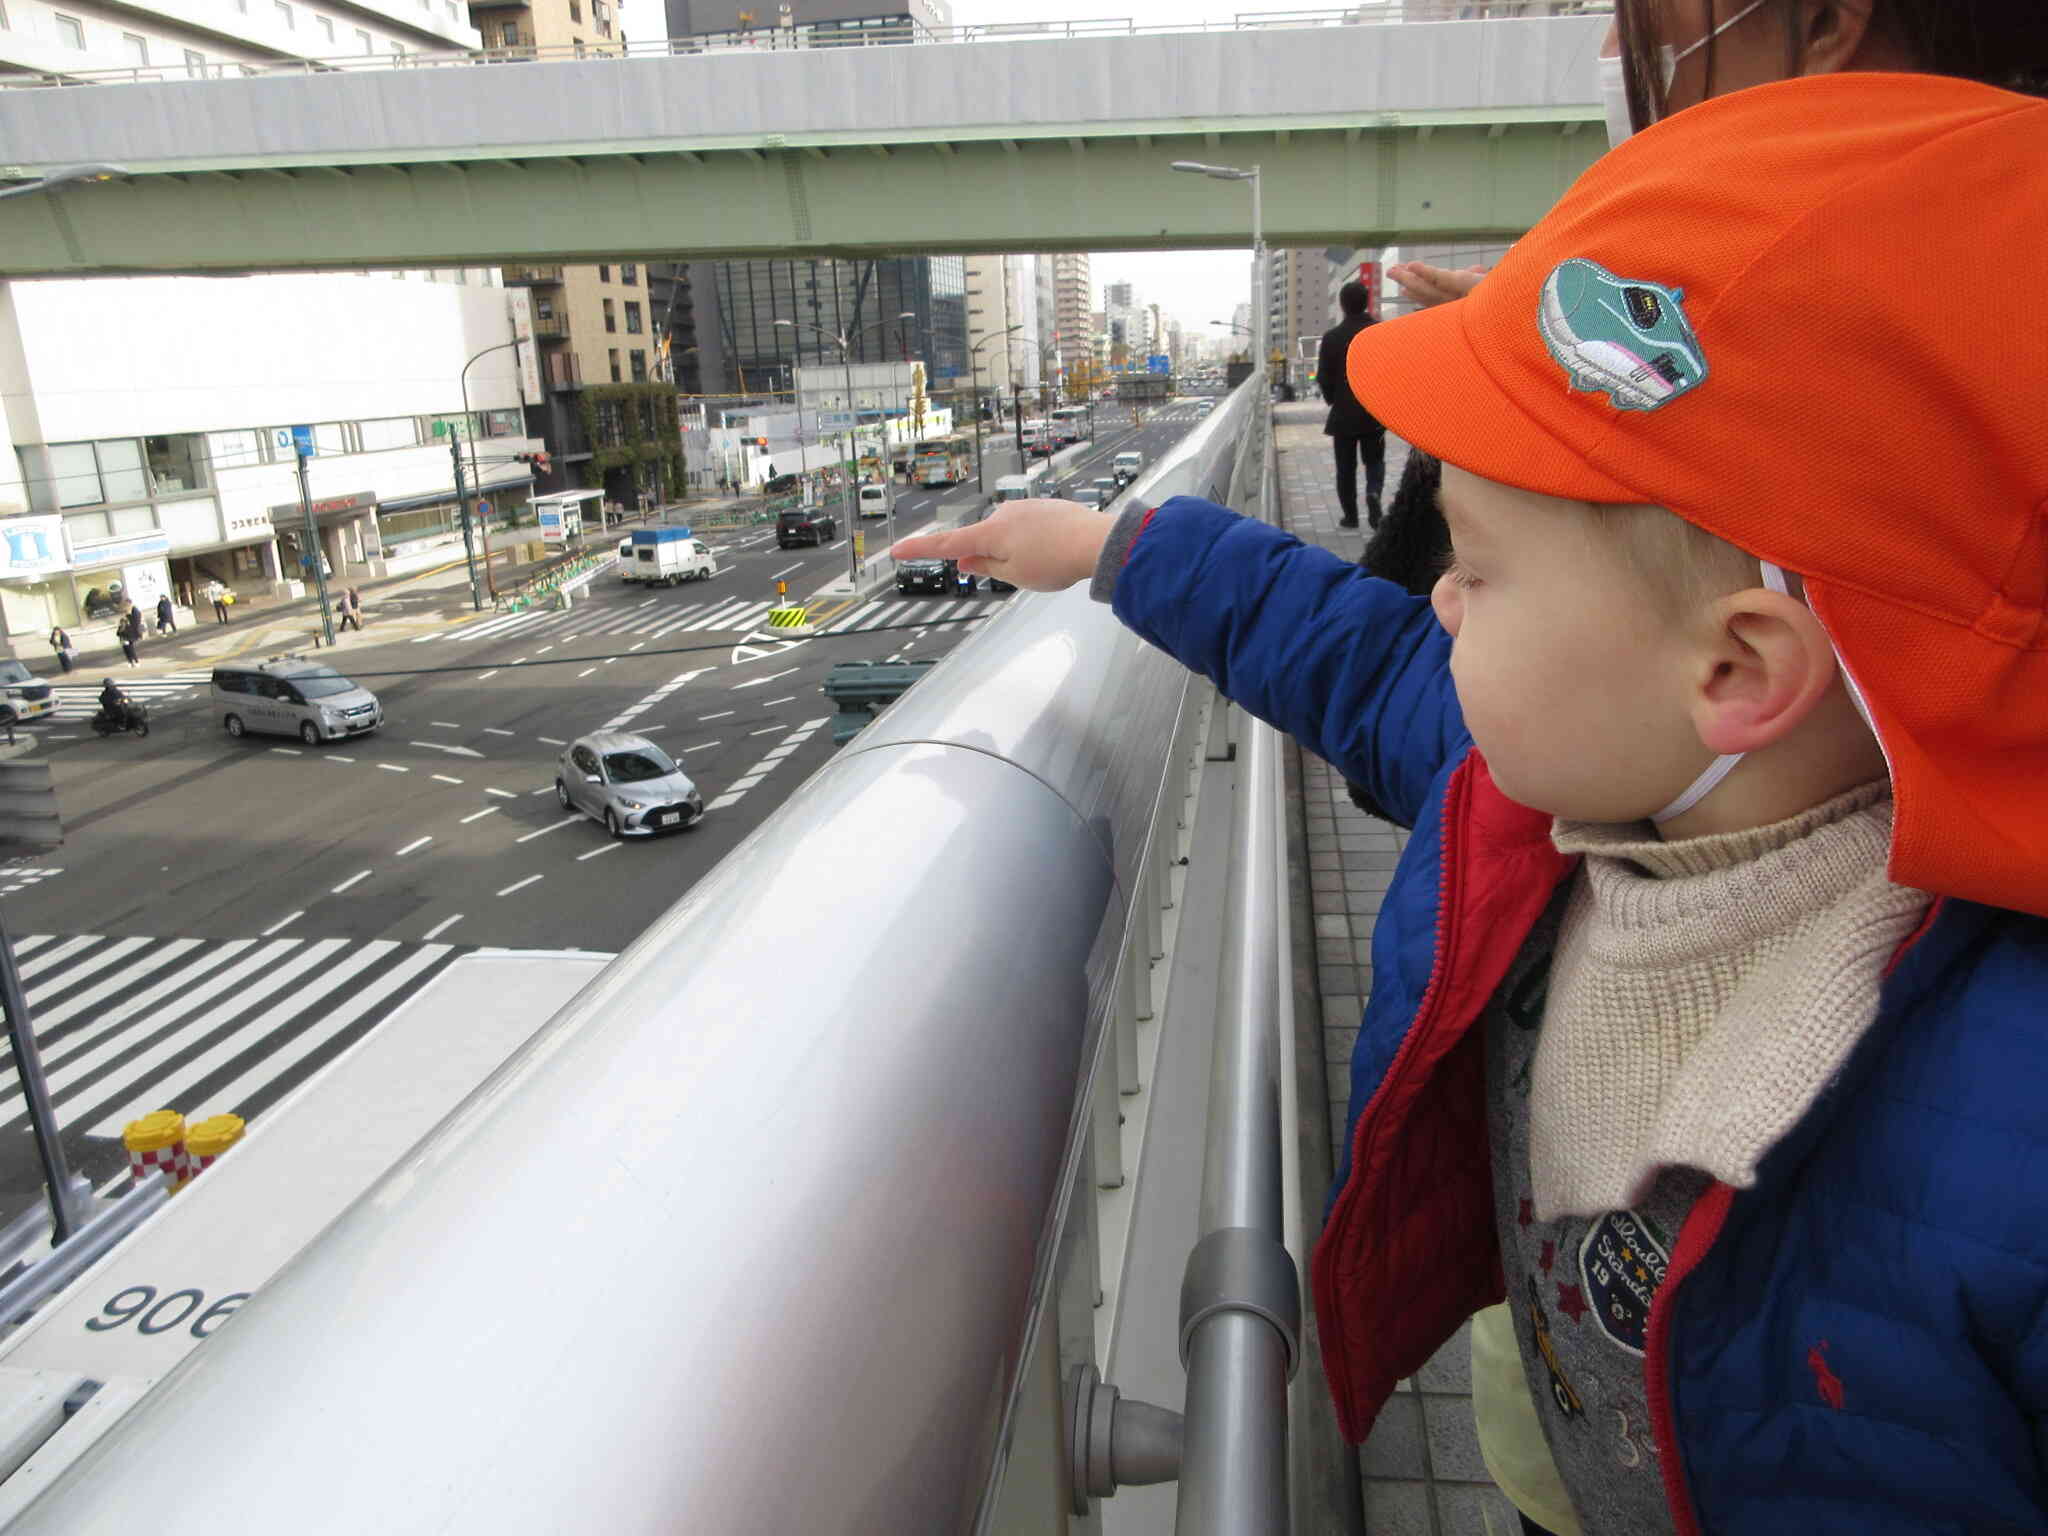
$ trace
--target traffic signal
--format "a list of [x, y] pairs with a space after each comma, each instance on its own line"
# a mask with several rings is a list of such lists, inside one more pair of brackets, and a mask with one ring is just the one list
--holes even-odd
[[532, 453], [518, 453], [513, 456], [515, 462], [529, 464], [537, 476], [544, 476], [551, 472], [551, 456], [546, 450]]

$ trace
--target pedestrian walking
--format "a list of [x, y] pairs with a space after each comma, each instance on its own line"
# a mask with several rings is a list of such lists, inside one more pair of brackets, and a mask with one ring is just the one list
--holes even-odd
[[50, 633], [49, 641], [58, 658], [62, 672], [69, 673], [73, 667], [73, 643], [67, 632], [60, 626], [55, 626]]
[[1363, 282], [1351, 281], [1339, 288], [1339, 305], [1344, 318], [1322, 335], [1316, 376], [1319, 390], [1329, 408], [1323, 432], [1332, 438], [1335, 457], [1336, 486], [1340, 507], [1339, 527], [1358, 527], [1357, 468], [1362, 455], [1367, 469], [1367, 517], [1370, 528], [1379, 528], [1385, 465], [1385, 429], [1355, 398], [1345, 364], [1353, 339], [1374, 322], [1367, 313], [1369, 294]]
[[229, 621], [227, 609], [230, 595], [228, 589], [216, 579], [208, 583], [205, 589], [205, 596], [211, 604], [219, 624], [226, 625]]
[[176, 630], [172, 601], [168, 593], [159, 595], [156, 606], [156, 630], [159, 635], [175, 634]]
[[131, 666], [139, 666], [137, 644], [142, 634], [143, 624], [140, 607], [132, 607], [119, 623], [116, 632], [126, 659]]
[[360, 598], [357, 590], [352, 585], [344, 593], [340, 604], [341, 614], [340, 628], [345, 631], [352, 625], [360, 633], [362, 628]]

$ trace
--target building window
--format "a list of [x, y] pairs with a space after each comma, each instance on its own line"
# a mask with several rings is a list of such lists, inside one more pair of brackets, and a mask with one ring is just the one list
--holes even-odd
[[[207, 482], [204, 440], [198, 434], [180, 434], [145, 438], [144, 446], [150, 478], [158, 496], [203, 490]], [[332, 444], [320, 442], [321, 451], [338, 451], [338, 439]], [[330, 429], [322, 428], [323, 435]]]
[[572, 39], [575, 57], [582, 60], [586, 55], [585, 41], [579, 37]]
[[645, 382], [647, 378], [647, 372], [646, 353], [639, 349], [635, 349], [630, 352], [631, 374], [634, 382]]
[[122, 41], [124, 50], [134, 64], [140, 67], [146, 67], [149, 63], [146, 40], [142, 36], [130, 33], [122, 33]]
[[610, 376], [613, 382], [622, 382], [620, 351], [616, 348], [608, 349]]
[[519, 27], [515, 24], [508, 24], [502, 29], [501, 46], [508, 48], [517, 47], [520, 43]]
[[192, 50], [184, 50], [185, 73], [192, 78], [202, 78], [207, 74], [205, 55]]
[[607, 264], [601, 264], [597, 267], [598, 279], [601, 282], [611, 282], [611, 267]]
[[325, 42], [332, 44], [336, 42], [336, 34], [333, 20], [328, 17], [323, 16], [316, 18]]
[[616, 315], [613, 300], [607, 297], [602, 300], [604, 327], [607, 332], [616, 332], [617, 328]]
[[393, 43], [391, 49], [391, 53], [394, 59], [402, 60], [407, 57], [407, 51], [401, 44]]
[[627, 334], [643, 334], [642, 309], [640, 302], [628, 301], [624, 304]]
[[638, 281], [638, 269], [636, 264], [630, 263], [622, 263], [620, 269], [620, 280], [623, 285], [636, 285]]
[[570, 0], [568, 5], [570, 20], [580, 23], [583, 18], [579, 0]]
[[283, 0], [275, 0], [275, 8], [286, 30], [295, 30], [295, 22], [292, 7]]
[[54, 17], [58, 38], [63, 45], [83, 52], [86, 46], [82, 22], [75, 18], [57, 12]]
[[367, 55], [374, 52], [374, 44], [371, 36], [366, 30], [356, 29], [355, 34], [362, 52]]
[[50, 512], [115, 503], [145, 501], [150, 496], [140, 445], [132, 439], [54, 444], [21, 449], [21, 458], [32, 504], [37, 510]]

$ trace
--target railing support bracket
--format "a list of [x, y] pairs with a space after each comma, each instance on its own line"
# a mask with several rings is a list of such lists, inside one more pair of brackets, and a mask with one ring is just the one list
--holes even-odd
[[1069, 1475], [1074, 1515], [1088, 1515], [1092, 1500], [1112, 1497], [1120, 1488], [1174, 1481], [1179, 1477], [1183, 1448], [1183, 1419], [1181, 1413], [1137, 1400], [1123, 1400], [1118, 1389], [1104, 1382], [1093, 1363], [1083, 1363], [1069, 1373], [1066, 1396], [1069, 1430]]

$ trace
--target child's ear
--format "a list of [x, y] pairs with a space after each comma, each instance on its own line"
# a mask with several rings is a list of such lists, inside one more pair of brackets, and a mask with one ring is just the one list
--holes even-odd
[[1808, 716], [1833, 685], [1839, 669], [1832, 646], [1820, 623], [1799, 598], [1758, 588], [1728, 595], [1712, 605], [1710, 630], [1695, 677], [1690, 709], [1701, 743], [1717, 754], [1753, 752], [1784, 738]]

